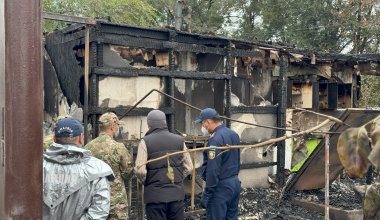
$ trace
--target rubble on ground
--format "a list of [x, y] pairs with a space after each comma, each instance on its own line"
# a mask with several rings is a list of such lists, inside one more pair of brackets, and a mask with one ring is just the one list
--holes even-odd
[[[266, 220], [287, 219], [309, 219], [313, 220], [324, 219], [324, 213], [314, 212], [296, 205], [291, 202], [293, 198], [324, 204], [324, 199], [325, 193], [324, 189], [311, 190], [305, 191], [296, 191], [281, 199], [282, 191], [277, 188], [273, 187], [268, 189], [260, 188], [244, 188], [241, 190], [239, 207], [239, 219], [243, 220], [268, 219]], [[330, 184], [330, 205], [333, 207], [348, 210], [361, 210], [363, 207], [363, 202], [360, 196], [353, 190], [356, 187], [365, 185], [365, 179], [352, 179], [346, 176], [344, 176]], [[200, 195], [197, 195], [195, 202], [195, 208], [196, 210], [200, 209]], [[195, 218], [186, 218], [189, 219], [200, 219], [199, 215]], [[190, 198], [188, 198], [186, 202], [190, 205]]]

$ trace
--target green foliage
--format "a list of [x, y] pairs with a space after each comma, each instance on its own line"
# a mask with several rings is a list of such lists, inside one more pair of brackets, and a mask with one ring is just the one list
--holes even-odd
[[211, 0], [207, 1], [201, 0], [194, 0], [188, 2], [192, 10], [192, 15], [191, 30], [195, 32], [206, 33], [213, 33], [222, 34], [226, 35], [228, 33], [223, 29], [223, 25], [230, 20], [230, 19], [234, 10], [235, 0], [227, 0], [219, 1]]
[[370, 106], [372, 107], [376, 106], [380, 106], [380, 96], [377, 91], [380, 91], [380, 77], [376, 76], [361, 76], [361, 85], [360, 102], [360, 106], [362, 107], [366, 107]]
[[[44, 4], [43, 7], [44, 11], [77, 16], [81, 16], [95, 18], [110, 18], [112, 22], [143, 26], [157, 26], [158, 23], [159, 13], [147, 0], [109, 0], [105, 1], [101, 0], [60, 0], [44, 0]], [[44, 31], [50, 32], [55, 29], [64, 27], [66, 24], [54, 21], [49, 21], [44, 23]]]
[[[345, 49], [349, 52], [357, 53], [368, 52], [375, 52], [379, 50], [378, 44], [380, 31], [378, 27], [380, 14], [378, 9], [380, 5], [377, 1], [364, 1], [354, 0], [348, 1], [338, 0], [318, 0], [320, 1], [308, 0], [301, 1], [293, 0], [240, 0], [240, 7], [242, 12], [244, 12], [240, 28], [235, 34], [236, 37], [250, 40], [254, 39], [265, 40], [271, 40], [294, 44], [298, 47], [321, 51], [336, 52], [340, 52]], [[348, 44], [352, 47], [351, 50], [347, 49]]]
[[320, 139], [309, 139], [311, 140], [307, 140], [305, 144], [307, 149], [307, 153], [306, 157], [295, 165], [291, 170], [291, 172], [295, 172], [299, 171], [299, 170], [303, 165], [307, 159], [315, 149], [318, 145], [320, 143]]
[[361, 178], [365, 175], [370, 165], [368, 158], [371, 150], [371, 147], [369, 143], [369, 139], [367, 131], [364, 126], [357, 128], [350, 128], [343, 132], [339, 137], [337, 144], [337, 151], [339, 155], [339, 159], [349, 175]]

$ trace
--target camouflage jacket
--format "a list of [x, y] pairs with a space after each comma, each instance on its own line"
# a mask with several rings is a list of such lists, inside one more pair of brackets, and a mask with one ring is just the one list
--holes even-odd
[[85, 146], [85, 148], [91, 151], [94, 157], [98, 158], [102, 160], [107, 163], [111, 167], [113, 171], [115, 176], [115, 180], [111, 184], [111, 207], [109, 219], [127, 219], [128, 202], [127, 197], [124, 181], [129, 179], [132, 173], [133, 166], [132, 165], [132, 159], [128, 151], [125, 146], [121, 143], [116, 142], [110, 135], [105, 133], [101, 133], [98, 137], [94, 139]]
[[46, 152], [50, 145], [54, 143], [54, 134], [50, 134], [46, 136], [45, 136], [43, 140], [43, 148], [44, 152]]

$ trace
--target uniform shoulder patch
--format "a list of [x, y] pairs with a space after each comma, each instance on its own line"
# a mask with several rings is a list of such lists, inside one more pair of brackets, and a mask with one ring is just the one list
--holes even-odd
[[215, 158], [216, 154], [215, 149], [210, 149], [208, 152], [208, 157], [211, 161], [212, 160]]

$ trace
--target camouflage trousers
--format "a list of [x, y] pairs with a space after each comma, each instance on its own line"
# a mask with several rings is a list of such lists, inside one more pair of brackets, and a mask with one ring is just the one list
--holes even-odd
[[123, 205], [118, 204], [113, 207], [111, 205], [110, 213], [107, 219], [108, 220], [128, 220], [128, 207], [124, 205]]

